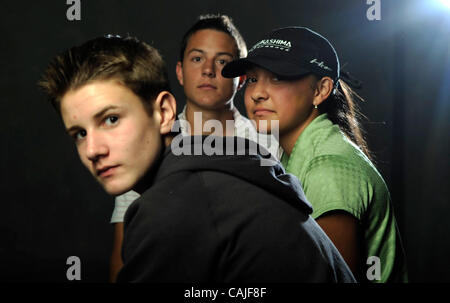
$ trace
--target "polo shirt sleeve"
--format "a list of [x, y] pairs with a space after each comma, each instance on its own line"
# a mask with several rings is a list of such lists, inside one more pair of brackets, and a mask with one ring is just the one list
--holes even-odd
[[368, 180], [368, 176], [363, 166], [359, 166], [360, 162], [354, 161], [338, 155], [322, 155], [312, 159], [308, 164], [304, 177], [303, 187], [307, 198], [313, 207], [312, 217], [316, 219], [327, 212], [339, 210], [348, 212], [360, 221], [368, 206], [371, 196], [373, 192], [371, 184]]

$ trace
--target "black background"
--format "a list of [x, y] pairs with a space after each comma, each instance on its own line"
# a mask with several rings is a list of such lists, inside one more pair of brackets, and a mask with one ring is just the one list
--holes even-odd
[[[442, 6], [439, 0], [381, 0], [381, 21], [368, 21], [366, 14], [370, 6], [363, 0], [325, 0], [303, 1], [294, 0], [220, 1], [131, 1], [81, 0], [81, 21], [67, 21], [66, 12], [69, 7], [64, 0], [47, 1], [2, 1], [0, 5], [0, 79], [1, 93], [0, 112], [2, 117], [0, 125], [0, 200], [0, 281], [66, 282], [67, 257], [78, 256], [81, 261], [81, 282], [107, 282], [113, 230], [109, 222], [114, 202], [94, 180], [80, 162], [70, 139], [65, 134], [59, 118], [36, 87], [40, 75], [51, 58], [65, 49], [104, 34], [132, 35], [153, 45], [162, 52], [168, 65], [172, 88], [181, 110], [184, 103], [182, 90], [175, 79], [175, 67], [182, 35], [201, 13], [223, 13], [231, 16], [250, 47], [264, 33], [276, 27], [299, 25], [310, 27], [327, 37], [334, 45], [345, 68], [364, 83], [359, 93], [366, 101], [360, 106], [368, 118], [363, 124], [368, 133], [367, 138], [377, 160], [376, 164], [389, 186], [407, 254], [411, 282], [450, 282], [450, 249], [448, 217], [450, 213], [449, 196], [450, 40], [450, 10]], [[239, 110], [244, 111], [241, 92], [234, 101]]]

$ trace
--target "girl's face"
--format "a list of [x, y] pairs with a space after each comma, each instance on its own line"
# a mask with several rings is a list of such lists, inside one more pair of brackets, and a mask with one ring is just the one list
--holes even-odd
[[[255, 120], [258, 131], [271, 133], [275, 132], [274, 126], [278, 120], [280, 142], [283, 147], [283, 143], [284, 139], [288, 138], [295, 141], [301, 132], [319, 113], [314, 107], [313, 103], [316, 95], [314, 87], [316, 80], [312, 74], [296, 80], [286, 80], [280, 79], [274, 74], [267, 70], [255, 66], [246, 73], [247, 79], [247, 83], [245, 91], [245, 102], [247, 113], [250, 119]], [[262, 121], [267, 121], [267, 130], [265, 129]]]

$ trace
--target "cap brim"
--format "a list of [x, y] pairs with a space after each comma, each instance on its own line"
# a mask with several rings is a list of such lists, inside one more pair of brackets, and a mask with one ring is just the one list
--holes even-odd
[[238, 77], [245, 74], [248, 69], [254, 64], [251, 62], [246, 58], [243, 58], [228, 63], [222, 70], [222, 76], [226, 78], [233, 78]]
[[229, 63], [222, 69], [222, 76], [226, 78], [233, 78], [244, 75], [251, 67], [257, 66], [265, 69], [279, 76], [295, 78], [311, 73], [309, 69], [299, 67], [298, 63], [292, 62], [288, 62], [277, 60], [268, 57], [258, 56], [253, 57], [249, 57], [236, 60]]

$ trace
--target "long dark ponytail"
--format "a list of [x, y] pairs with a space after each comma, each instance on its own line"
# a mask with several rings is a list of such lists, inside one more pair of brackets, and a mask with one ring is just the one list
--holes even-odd
[[364, 117], [355, 101], [357, 100], [364, 101], [357, 93], [353, 91], [351, 87], [359, 88], [361, 84], [358, 80], [354, 79], [347, 73], [341, 73], [346, 80], [352, 84], [350, 85], [345, 81], [339, 78], [337, 87], [334, 92], [323, 102], [317, 107], [321, 113], [327, 113], [329, 118], [333, 123], [338, 125], [341, 130], [351, 141], [355, 143], [370, 160], [373, 160], [371, 154], [364, 136], [364, 132], [360, 125], [360, 119]]

